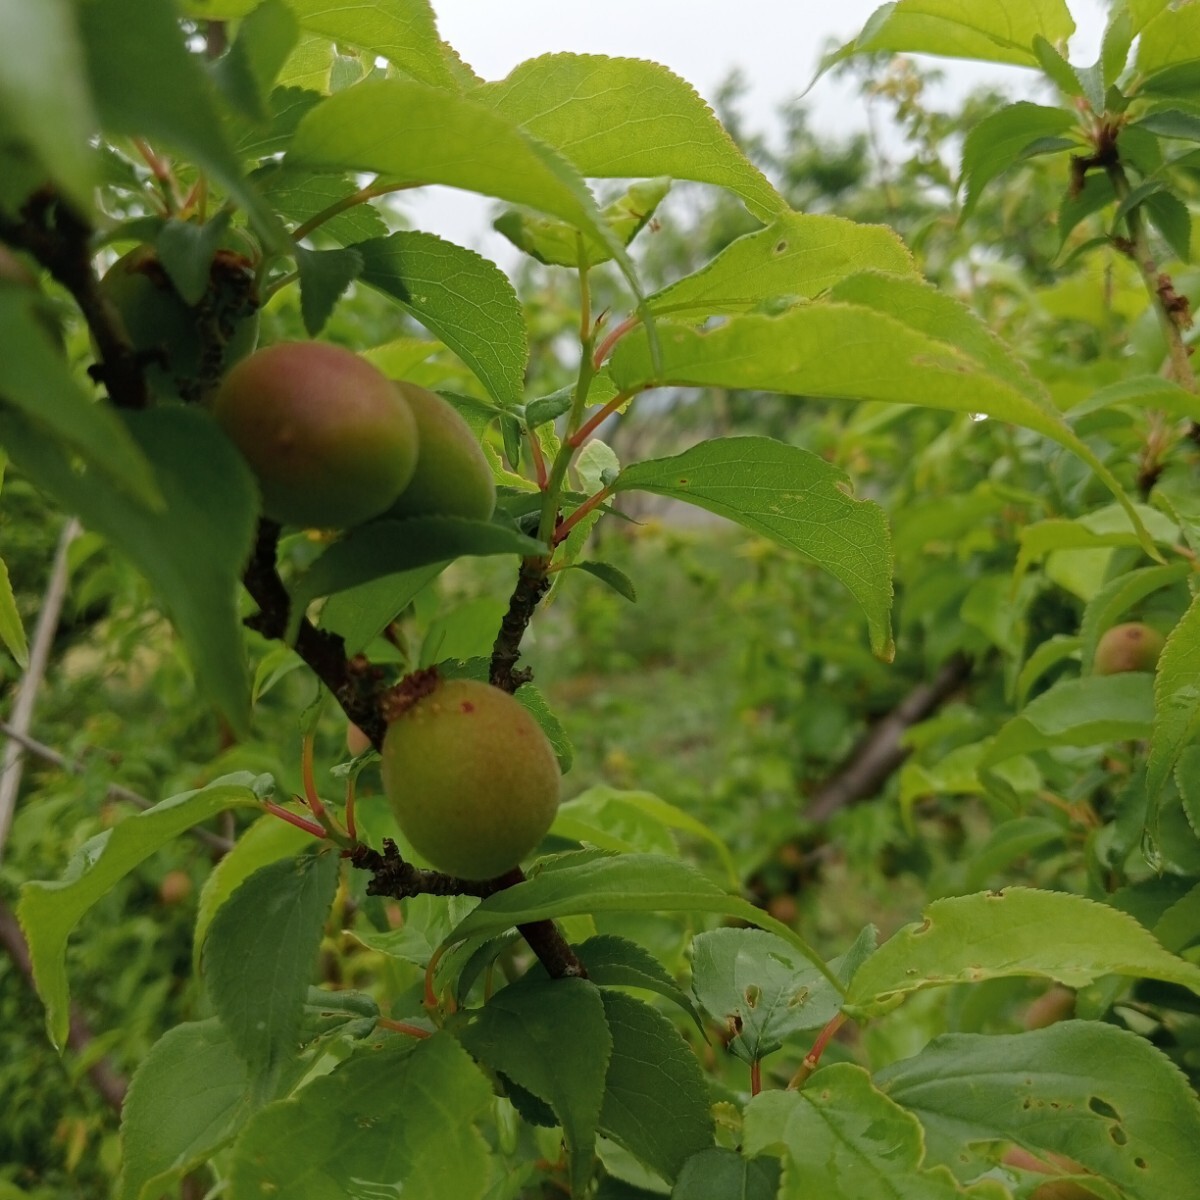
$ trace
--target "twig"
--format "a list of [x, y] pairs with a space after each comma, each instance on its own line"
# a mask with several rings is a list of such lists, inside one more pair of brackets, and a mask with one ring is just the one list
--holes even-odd
[[903, 735], [909, 727], [927, 718], [952, 696], [970, 676], [973, 663], [963, 655], [955, 655], [944, 663], [932, 682], [919, 684], [893, 709], [866, 732], [855, 745], [841, 766], [811, 797], [805, 811], [805, 816], [815, 822], [826, 822], [838, 809], [875, 795], [883, 783], [903, 762], [909, 752], [900, 745]]
[[[68, 552], [71, 543], [82, 530], [76, 518], [69, 518], [61, 531], [30, 650], [29, 665], [18, 687], [9, 722], [15, 735], [26, 735], [30, 729], [37, 696], [43, 682], [52, 646], [58, 627], [69, 578]], [[24, 766], [25, 748], [18, 739], [10, 738], [4, 749], [3, 763], [0, 767], [0, 857], [1, 861], [15, 811]]]
[[[30, 985], [34, 986], [33, 970], [28, 946], [16, 918], [4, 903], [0, 900], [0, 943]], [[124, 1078], [118, 1074], [106, 1057], [99, 1057], [87, 1069], [87, 1073], [100, 1096], [117, 1112], [121, 1111], [128, 1085]], [[80, 1010], [72, 1003], [70, 1011], [67, 1045], [77, 1053], [84, 1056], [94, 1040], [94, 1036]]]
[[[8, 738], [30, 753], [73, 775], [81, 774], [84, 768], [80, 762], [69, 759], [53, 748], [19, 731], [8, 723], [0, 722], [0, 735]], [[119, 784], [111, 783], [106, 786], [105, 794], [108, 799], [131, 804], [143, 810], [154, 807], [153, 801]], [[214, 834], [200, 827], [193, 827], [187, 831], [193, 837], [221, 854], [229, 853], [234, 844], [232, 838]]]
[[[294, 649], [326, 686], [352, 722], [360, 727], [377, 749], [381, 746], [386, 726], [379, 707], [381, 673], [367, 664], [365, 659], [347, 659], [341, 636], [317, 628], [306, 618], [301, 618]], [[254, 549], [243, 574], [243, 583], [261, 610], [245, 622], [268, 639], [283, 640], [287, 632], [291, 600], [277, 570], [276, 559], [280, 525], [264, 518], [259, 523]]]
[[[383, 854], [365, 845], [358, 846], [348, 855], [352, 866], [373, 872], [373, 877], [367, 886], [367, 894], [403, 899], [421, 894], [442, 895], [471, 895], [483, 898], [524, 881], [525, 877], [519, 867], [494, 880], [476, 883], [440, 872], [420, 869], [405, 861], [391, 839], [385, 839]], [[586, 969], [551, 919], [517, 925], [518, 930], [552, 978], [586, 977]]]
[[88, 325], [100, 354], [101, 364], [94, 369], [116, 406], [129, 409], [145, 409], [149, 403], [149, 394], [141, 364], [116, 307], [101, 288], [91, 262], [90, 246], [91, 230], [87, 223], [51, 190], [34, 194], [21, 210], [21, 222], [0, 215], [0, 239], [29, 252], [71, 293]]
[[530, 669], [516, 670], [522, 639], [535, 609], [550, 587], [547, 575], [549, 560], [545, 558], [527, 558], [522, 561], [517, 582], [493, 647], [489, 673], [491, 684], [511, 694], [532, 677]]

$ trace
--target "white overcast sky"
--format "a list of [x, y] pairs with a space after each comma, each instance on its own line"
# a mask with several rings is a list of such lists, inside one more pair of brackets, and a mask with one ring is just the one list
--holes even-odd
[[[500, 79], [521, 61], [551, 51], [571, 51], [646, 58], [663, 64], [689, 81], [710, 103], [717, 88], [735, 66], [741, 69], [750, 87], [744, 106], [749, 130], [777, 130], [776, 109], [808, 87], [827, 41], [849, 41], [879, 5], [879, 0], [433, 0], [441, 34], [485, 79]], [[475, 197], [436, 187], [408, 208], [417, 226], [476, 248], [507, 265], [503, 240], [488, 231], [491, 203]], [[815, 132], [833, 137], [865, 128], [865, 113], [850, 89], [825, 76], [811, 89], [806, 100]], [[963, 95], [975, 83], [998, 82], [1027, 95], [1035, 75], [1029, 71], [939, 59], [928, 61], [946, 72], [949, 96]], [[1068, 0], [1078, 28], [1071, 47], [1071, 60], [1079, 65], [1095, 62], [1105, 15], [1104, 0]], [[996, 0], [972, 0], [987, 5]]]

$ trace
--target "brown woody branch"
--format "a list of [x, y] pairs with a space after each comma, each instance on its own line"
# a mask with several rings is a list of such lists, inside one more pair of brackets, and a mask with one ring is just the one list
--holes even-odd
[[904, 733], [912, 726], [924, 720], [944, 704], [970, 678], [972, 661], [959, 653], [945, 662], [931, 682], [919, 684], [900, 703], [869, 729], [857, 742], [840, 767], [810, 798], [804, 816], [815, 822], [825, 822], [839, 809], [874, 796], [910, 753], [901, 744]]
[[518, 671], [515, 666], [520, 657], [522, 639], [537, 606], [551, 585], [547, 575], [549, 560], [541, 557], [523, 559], [517, 581], [493, 648], [489, 676], [491, 684], [511, 694], [532, 678], [532, 672], [527, 668]]
[[[391, 839], [385, 839], [383, 853], [362, 845], [355, 847], [348, 858], [356, 868], [372, 871], [373, 877], [367, 886], [367, 894], [403, 899], [422, 894], [445, 895], [471, 895], [483, 898], [524, 881], [525, 876], [519, 867], [494, 880], [483, 882], [468, 881], [440, 872], [420, 869], [405, 861]], [[544, 920], [516, 926], [552, 978], [586, 977], [586, 970], [553, 921]]]
[[149, 405], [149, 395], [142, 367], [118, 311], [102, 290], [92, 264], [90, 239], [93, 231], [72, 207], [55, 193], [48, 189], [35, 193], [21, 209], [19, 222], [0, 214], [0, 239], [31, 254], [74, 297], [96, 342], [102, 364], [93, 369], [117, 407], [141, 410]]

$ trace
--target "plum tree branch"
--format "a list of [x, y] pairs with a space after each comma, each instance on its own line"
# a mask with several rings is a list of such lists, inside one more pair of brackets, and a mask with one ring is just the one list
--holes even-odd
[[919, 684], [901, 700], [899, 704], [868, 729], [851, 750], [840, 768], [810, 796], [804, 815], [814, 822], [825, 822], [839, 809], [875, 795], [883, 783], [900, 765], [909, 753], [900, 743], [907, 729], [930, 716], [966, 682], [972, 672], [972, 661], [963, 655], [957, 653], [943, 664], [931, 682]]
[[28, 666], [18, 686], [10, 717], [13, 734], [4, 748], [0, 773], [0, 857], [1, 861], [15, 811], [23, 770], [25, 750], [21, 740], [30, 730], [37, 695], [44, 679], [69, 580], [68, 552], [71, 544], [81, 531], [78, 521], [70, 517], [61, 531], [33, 637]]
[[20, 222], [0, 214], [0, 239], [33, 255], [74, 298], [96, 342], [101, 362], [96, 372], [116, 406], [129, 409], [143, 409], [149, 405], [149, 394], [142, 366], [117, 309], [100, 286], [92, 264], [89, 225], [52, 191], [37, 192], [22, 208]]

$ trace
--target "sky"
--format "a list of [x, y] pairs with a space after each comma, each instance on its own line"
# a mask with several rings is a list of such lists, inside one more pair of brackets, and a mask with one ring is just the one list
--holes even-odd
[[[830, 42], [841, 44], [857, 34], [880, 0], [505, 0], [432, 0], [442, 35], [479, 74], [488, 79], [502, 78], [520, 62], [547, 52], [570, 51], [645, 58], [659, 62], [691, 82], [709, 102], [734, 66], [740, 68], [750, 88], [743, 103], [747, 129], [771, 132], [779, 106], [803, 92], [812, 81], [818, 61]], [[491, 201], [436, 187], [406, 207], [417, 226], [472, 247], [507, 266], [512, 262], [506, 243], [490, 230]], [[836, 138], [866, 128], [866, 114], [851, 87], [824, 76], [805, 97], [814, 132]], [[947, 104], [982, 82], [1010, 87], [1015, 96], [1029, 95], [1036, 74], [1024, 69], [927, 59], [947, 74], [944, 97]], [[1087, 64], [1096, 59], [1104, 18], [1104, 0], [1068, 0], [1078, 28], [1071, 49], [1072, 62]]]

